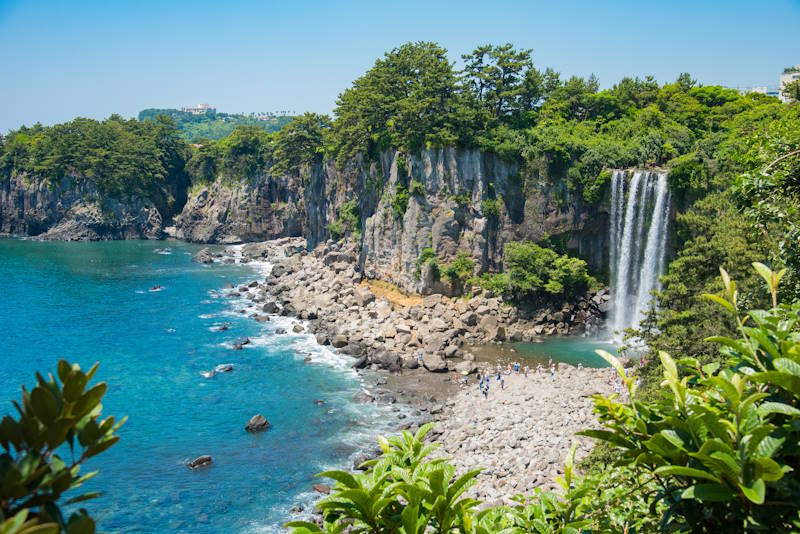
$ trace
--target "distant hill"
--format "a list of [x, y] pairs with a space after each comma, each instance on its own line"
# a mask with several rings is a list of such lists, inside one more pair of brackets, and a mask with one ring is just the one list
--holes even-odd
[[201, 114], [194, 114], [175, 109], [164, 109], [150, 108], [141, 111], [138, 115], [138, 121], [153, 120], [159, 115], [166, 115], [172, 117], [182, 132], [182, 137], [191, 142], [201, 139], [207, 139], [218, 140], [227, 136], [238, 126], [245, 125], [254, 125], [260, 127], [269, 132], [277, 131], [292, 120], [292, 116], [273, 116], [265, 118], [258, 118], [254, 115], [220, 113], [212, 111]]

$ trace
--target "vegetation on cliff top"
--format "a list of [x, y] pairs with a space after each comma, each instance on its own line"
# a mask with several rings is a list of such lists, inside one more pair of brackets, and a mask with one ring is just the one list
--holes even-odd
[[175, 109], [163, 109], [149, 108], [139, 112], [138, 121], [156, 120], [160, 116], [167, 116], [173, 119], [179, 131], [182, 138], [188, 142], [198, 142], [202, 140], [219, 140], [231, 134], [235, 128], [242, 126], [252, 126], [268, 132], [276, 132], [293, 120], [293, 116], [273, 116], [268, 118], [260, 119], [252, 115], [222, 113], [214, 111], [198, 114], [194, 114]]

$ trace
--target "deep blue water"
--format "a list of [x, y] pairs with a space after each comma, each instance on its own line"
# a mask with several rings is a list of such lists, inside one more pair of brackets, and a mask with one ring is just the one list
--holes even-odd
[[[101, 472], [85, 489], [104, 491], [102, 498], [86, 503], [102, 531], [149, 532], [185, 531], [198, 532], [272, 531], [288, 518], [288, 509], [297, 502], [308, 501], [314, 472], [336, 465], [346, 465], [358, 444], [371, 441], [387, 418], [384, 409], [354, 404], [351, 399], [361, 386], [357, 376], [348, 368], [346, 359], [317, 346], [310, 335], [274, 335], [275, 328], [287, 325], [287, 318], [262, 325], [235, 312], [244, 304], [219, 295], [224, 284], [254, 279], [256, 267], [237, 265], [197, 265], [190, 260], [197, 247], [176, 242], [43, 243], [0, 238], [0, 415], [13, 412], [10, 400], [19, 397], [21, 384], [34, 385], [34, 371], [53, 372], [60, 357], [88, 367], [97, 360], [101, 363], [96, 379], [108, 382], [109, 390], [104, 401], [104, 415], [129, 416], [117, 445], [88, 464]], [[263, 413], [274, 426], [264, 434], [250, 435], [243, 428], [255, 413]], [[212, 454], [215, 463], [208, 469], [190, 471], [183, 462], [202, 454]], [[200, 373], [222, 363], [233, 363], [235, 371], [206, 380]], [[230, 343], [248, 335], [256, 341], [241, 351], [230, 350]], [[227, 332], [211, 332], [210, 327], [226, 320], [232, 324]], [[312, 355], [312, 363], [302, 361], [308, 352]], [[170, 246], [169, 255], [156, 251]], [[158, 283], [162, 291], [147, 290]]]

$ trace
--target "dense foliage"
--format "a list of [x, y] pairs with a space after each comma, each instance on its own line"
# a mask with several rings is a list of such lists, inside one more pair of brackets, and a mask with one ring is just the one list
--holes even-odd
[[578, 258], [562, 255], [551, 249], [529, 242], [512, 242], [505, 245], [503, 256], [503, 274], [487, 274], [471, 279], [472, 283], [483, 287], [517, 300], [545, 295], [564, 296], [580, 296], [596, 282], [588, 272], [586, 262]]
[[576, 475], [573, 466], [574, 447], [567, 458], [560, 493], [537, 491], [531, 497], [515, 496], [514, 505], [487, 507], [463, 494], [474, 483], [477, 470], [458, 475], [445, 458], [427, 459], [436, 446], [423, 441], [431, 425], [424, 426], [414, 435], [407, 433], [381, 442], [383, 455], [364, 464], [364, 473], [331, 471], [320, 474], [335, 481], [331, 494], [317, 506], [323, 515], [323, 526], [299, 521], [288, 524], [298, 534], [318, 532], [475, 533], [506, 532], [535, 533], [622, 532], [703, 532], [796, 531], [800, 526], [800, 483], [797, 472], [800, 435], [800, 304], [778, 305], [778, 285], [785, 272], [773, 272], [761, 263], [754, 266], [767, 285], [771, 308], [740, 314], [737, 286], [722, 269], [723, 295], [706, 295], [730, 314], [739, 332], [738, 339], [719, 337], [712, 339], [726, 354], [726, 362], [702, 365], [695, 357], [674, 359], [662, 351], [663, 387], [657, 398], [647, 401], [638, 396], [637, 378], [626, 371], [613, 355], [598, 351], [617, 371], [627, 390], [628, 401], [597, 395], [594, 400], [601, 428], [581, 432], [616, 449], [619, 461], [587, 476]]
[[97, 363], [85, 373], [77, 365], [61, 360], [57, 367], [57, 377], [50, 375], [46, 378], [37, 373], [37, 384], [30, 392], [23, 387], [22, 402], [13, 402], [19, 417], [3, 416], [0, 425], [0, 530], [5, 534], [34, 534], [64, 532], [68, 534], [92, 534], [95, 530], [95, 523], [85, 509], [78, 509], [67, 518], [62, 514], [61, 505], [72, 505], [97, 497], [97, 492], [82, 493], [61, 504], [62, 495], [77, 488], [96, 475], [96, 471], [80, 475], [81, 464], [115, 445], [120, 437], [115, 433], [125, 421], [115, 422], [114, 416], [100, 420], [102, 409], [101, 400], [108, 388], [104, 382], [88, 387], [98, 367]]
[[138, 115], [138, 121], [156, 120], [160, 116], [170, 117], [178, 127], [181, 137], [189, 142], [196, 142], [202, 140], [219, 140], [230, 135], [235, 128], [242, 126], [253, 126], [268, 132], [276, 132], [294, 119], [290, 116], [274, 116], [260, 119], [253, 115], [231, 114], [211, 111], [200, 114], [194, 114], [175, 109], [157, 109], [151, 108], [140, 111]]
[[180, 137], [175, 125], [170, 119], [162, 117], [154, 121], [140, 122], [114, 115], [103, 121], [80, 118], [50, 127], [39, 125], [10, 132], [0, 152], [0, 178], [16, 174], [45, 179], [53, 186], [65, 178], [85, 179], [94, 185], [100, 195], [117, 198], [134, 196], [152, 199], [162, 212], [172, 211], [177, 198], [186, 187], [188, 179], [184, 168], [189, 149]]

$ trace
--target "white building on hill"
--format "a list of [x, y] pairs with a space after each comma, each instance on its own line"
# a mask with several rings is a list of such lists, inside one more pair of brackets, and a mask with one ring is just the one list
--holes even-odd
[[800, 64], [791, 67], [787, 67], [783, 72], [780, 77], [780, 84], [779, 86], [780, 98], [783, 102], [789, 100], [783, 96], [783, 90], [785, 86], [797, 80], [800, 80]]
[[216, 108], [208, 104], [204, 104], [200, 103], [195, 107], [182, 107], [180, 111], [197, 115], [203, 114], [211, 112], [211, 113], [216, 112]]

